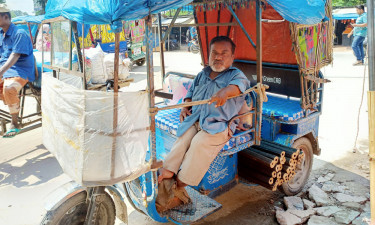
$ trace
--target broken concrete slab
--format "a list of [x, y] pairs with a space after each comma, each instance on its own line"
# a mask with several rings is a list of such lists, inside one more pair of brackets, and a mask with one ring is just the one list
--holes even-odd
[[370, 202], [368, 200], [365, 204], [365, 205], [363, 209], [364, 212], [370, 212], [371, 210]]
[[313, 209], [310, 209], [306, 210], [288, 210], [286, 211], [300, 218], [302, 222], [303, 223], [307, 221], [310, 217], [311, 216], [316, 214], [316, 211]]
[[309, 190], [309, 198], [315, 201], [316, 205], [319, 206], [323, 206], [331, 204], [332, 201], [331, 200], [327, 194], [328, 193], [326, 193], [314, 184], [314, 185], [311, 186]]
[[284, 197], [284, 203], [287, 208], [288, 209], [294, 210], [292, 209], [302, 210], [304, 209], [304, 205], [302, 199], [299, 197], [291, 196], [289, 197]]
[[327, 217], [322, 216], [318, 216], [314, 215], [315, 216], [311, 216], [307, 224], [308, 225], [340, 225], [331, 219]]
[[317, 214], [317, 215], [324, 216], [328, 217], [335, 213], [343, 210], [343, 209], [336, 206], [324, 206], [326, 207], [313, 208], [316, 210]]
[[330, 181], [329, 181], [325, 183], [324, 183], [321, 189], [326, 192], [335, 192], [333, 193], [339, 192], [344, 193], [348, 188], [346, 186], [338, 184], [338, 183]]
[[353, 225], [366, 225], [370, 224], [371, 220], [371, 213], [369, 212], [363, 212], [361, 215], [354, 220], [352, 222]]
[[317, 205], [311, 201], [310, 201], [306, 199], [301, 200], [303, 201], [304, 207], [306, 209], [311, 209], [315, 207]]
[[334, 214], [333, 214], [335, 221], [341, 223], [346, 224], [350, 224], [356, 217], [360, 215], [360, 212], [352, 210], [343, 210], [338, 212]]
[[336, 174], [331, 173], [328, 173], [328, 174], [324, 176], [320, 176], [317, 181], [318, 183], [322, 183], [332, 180], [335, 175]]
[[282, 225], [294, 225], [301, 224], [303, 220], [295, 215], [294, 215], [289, 212], [282, 210], [277, 210], [276, 213], [276, 218], [279, 224]]
[[360, 204], [355, 202], [346, 202], [342, 203], [342, 207], [343, 206], [347, 208], [354, 209], [352, 210], [360, 211], [363, 207], [364, 206]]
[[338, 201], [342, 203], [347, 202], [353, 202], [362, 203], [366, 201], [367, 199], [367, 198], [360, 196], [354, 196], [342, 193], [336, 193], [338, 194], [334, 194], [334, 196]]

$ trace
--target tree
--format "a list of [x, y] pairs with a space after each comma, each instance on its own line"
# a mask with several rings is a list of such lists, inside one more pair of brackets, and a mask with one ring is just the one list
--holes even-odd
[[6, 0], [0, 0], [0, 5], [2, 3], [6, 3]]
[[14, 18], [19, 16], [23, 16], [28, 15], [28, 13], [18, 10], [13, 10], [9, 13], [11, 13], [11, 17]]
[[36, 15], [41, 15], [45, 14], [45, 8], [48, 0], [34, 0], [35, 10]]
[[366, 4], [366, 0], [333, 0], [332, 4], [333, 4], [334, 7], [352, 7], [357, 5], [364, 4], [364, 5]]

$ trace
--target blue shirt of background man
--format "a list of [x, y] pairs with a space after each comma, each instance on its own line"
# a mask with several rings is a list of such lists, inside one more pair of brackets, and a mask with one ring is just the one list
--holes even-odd
[[12, 53], [16, 53], [21, 54], [17, 62], [10, 68], [4, 73], [3, 78], [20, 77], [27, 80], [31, 82], [35, 80], [35, 69], [32, 43], [30, 38], [26, 31], [22, 29], [18, 29], [12, 22], [10, 26], [4, 37], [4, 32], [1, 28], [0, 33], [0, 66], [4, 65]]
[[[177, 135], [178, 137], [184, 134], [195, 122], [199, 120], [200, 128], [211, 134], [214, 134], [222, 132], [227, 128], [229, 120], [238, 114], [245, 100], [245, 96], [242, 96], [227, 100], [227, 101], [223, 106], [215, 108], [216, 103], [193, 106], [192, 109], [192, 114], [186, 118], [180, 125], [177, 131]], [[243, 72], [233, 66], [222, 72], [214, 79], [209, 78], [212, 71], [211, 67], [206, 67], [196, 77], [185, 98], [189, 98], [195, 101], [209, 99], [221, 89], [231, 85], [236, 85], [242, 93], [250, 87], [250, 82], [243, 73]], [[230, 129], [234, 132], [236, 128], [234, 124]]]
[[[366, 37], [367, 35], [367, 27], [354, 27], [353, 37], [354, 36], [359, 36]], [[367, 23], [367, 13], [365, 13], [361, 14], [358, 18], [357, 17], [356, 24], [363, 24]]]

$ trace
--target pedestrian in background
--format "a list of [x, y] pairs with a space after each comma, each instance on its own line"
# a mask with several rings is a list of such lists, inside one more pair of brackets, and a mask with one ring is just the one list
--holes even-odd
[[365, 11], [364, 5], [357, 5], [356, 8], [357, 13], [359, 16], [357, 19], [355, 24], [351, 24], [354, 28], [348, 35], [349, 39], [352, 34], [353, 36], [352, 49], [357, 60], [353, 65], [355, 66], [364, 64], [364, 59], [365, 55], [364, 50], [363, 43], [367, 35], [367, 14]]

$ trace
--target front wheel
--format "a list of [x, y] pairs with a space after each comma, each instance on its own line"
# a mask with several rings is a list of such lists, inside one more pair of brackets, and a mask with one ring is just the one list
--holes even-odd
[[313, 162], [313, 148], [311, 143], [309, 139], [305, 137], [301, 137], [295, 141], [292, 147], [301, 150], [299, 151], [303, 151], [305, 156], [302, 162], [296, 169], [296, 174], [293, 179], [289, 181], [282, 184], [282, 189], [285, 194], [289, 196], [292, 196], [297, 194], [302, 191], [302, 190], [306, 183], [309, 177], [311, 170]]
[[[87, 212], [89, 204], [86, 201], [87, 192], [84, 191], [70, 198], [59, 206], [57, 209], [51, 212], [46, 216], [41, 225], [83, 225], [85, 222]], [[101, 225], [113, 225], [115, 222], [115, 206], [113, 201], [111, 197], [106, 193], [99, 207], [99, 212], [98, 219], [96, 224]]]
[[146, 60], [145, 59], [141, 59], [141, 60], [136, 61], [137, 66], [143, 66], [145, 64]]

